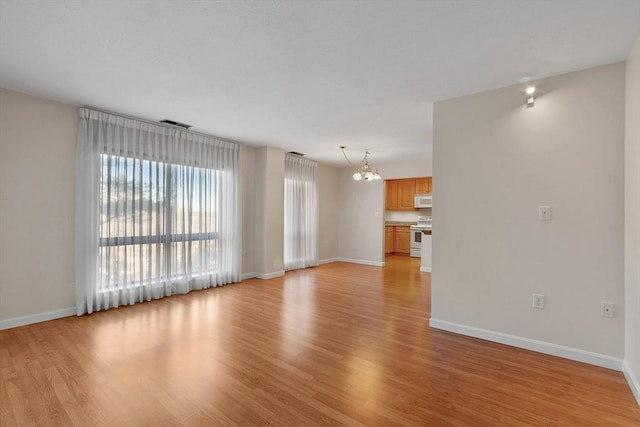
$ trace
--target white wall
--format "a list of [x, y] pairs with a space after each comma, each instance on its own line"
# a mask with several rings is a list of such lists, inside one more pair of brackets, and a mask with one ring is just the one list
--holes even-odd
[[262, 147], [256, 149], [255, 164], [256, 190], [255, 207], [256, 211], [255, 226], [255, 272], [263, 276], [277, 274], [283, 274], [284, 270], [283, 258], [284, 246], [284, 164], [285, 154], [283, 150], [272, 147]]
[[632, 375], [635, 388], [636, 398], [640, 404], [640, 38], [638, 38], [627, 61], [626, 76], [626, 92], [625, 173], [625, 290], [626, 312], [625, 341], [625, 362], [628, 374]]
[[384, 200], [383, 196], [384, 190], [383, 180], [370, 182], [356, 181], [352, 180], [353, 168], [340, 168], [338, 172], [338, 191], [339, 219], [338, 223], [339, 237], [338, 251], [339, 257], [382, 265], [384, 261]]
[[74, 247], [75, 156], [78, 122], [78, 108], [7, 90], [0, 88], [0, 320], [75, 307]]
[[395, 162], [379, 164], [374, 163], [374, 165], [382, 175], [383, 179], [393, 179], [412, 178], [432, 176], [432, 160], [431, 156], [427, 156], [427, 158], [423, 160], [416, 160]]
[[[540, 93], [533, 109], [525, 108], [524, 86], [517, 85], [436, 103], [434, 110], [434, 176], [432, 306], [432, 319], [523, 337], [621, 359], [624, 351], [624, 175], [624, 62], [605, 66], [548, 78], [537, 82]], [[617, 313], [614, 319], [600, 317], [600, 301], [615, 302]], [[547, 306], [542, 310], [530, 308], [533, 292], [547, 295]], [[538, 205], [551, 205], [552, 222], [538, 222]]]
[[319, 162], [318, 168], [319, 230], [318, 254], [319, 253], [319, 262], [335, 259], [338, 255], [338, 227], [337, 222], [339, 217], [340, 207], [338, 200], [338, 168], [333, 167]]

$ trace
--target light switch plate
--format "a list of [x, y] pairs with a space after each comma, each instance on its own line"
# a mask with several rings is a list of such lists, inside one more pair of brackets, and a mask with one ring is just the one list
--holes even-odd
[[540, 309], [544, 309], [545, 305], [545, 295], [543, 294], [533, 294], [532, 307], [535, 308]]

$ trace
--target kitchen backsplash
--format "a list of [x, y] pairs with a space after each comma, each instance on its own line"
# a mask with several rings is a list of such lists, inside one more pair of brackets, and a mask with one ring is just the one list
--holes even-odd
[[417, 216], [431, 216], [431, 208], [425, 208], [423, 209], [419, 209], [415, 211], [385, 211], [385, 221], [390, 221], [413, 222], [417, 222]]

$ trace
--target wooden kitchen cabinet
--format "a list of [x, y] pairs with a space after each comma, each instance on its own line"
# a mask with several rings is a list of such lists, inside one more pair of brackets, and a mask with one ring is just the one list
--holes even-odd
[[398, 180], [385, 180], [385, 187], [386, 190], [385, 195], [385, 210], [398, 210]]
[[398, 181], [398, 197], [397, 210], [414, 210], [414, 197], [416, 193], [416, 185], [415, 179], [403, 179]]
[[393, 253], [394, 249], [394, 226], [385, 226], [385, 255], [388, 255]]
[[432, 177], [426, 177], [422, 178], [416, 178], [415, 182], [416, 190], [415, 188], [416, 194], [430, 194], [432, 191]]
[[410, 226], [396, 226], [394, 232], [394, 249], [393, 253], [399, 255], [410, 255], [411, 244], [410, 241]]
[[415, 210], [414, 205], [414, 198], [416, 194], [429, 194], [432, 190], [432, 177], [424, 177], [420, 178], [398, 179], [385, 181], [385, 209], [392, 211], [411, 211]]
[[411, 234], [409, 226], [385, 226], [385, 255], [403, 255], [410, 256], [410, 245]]

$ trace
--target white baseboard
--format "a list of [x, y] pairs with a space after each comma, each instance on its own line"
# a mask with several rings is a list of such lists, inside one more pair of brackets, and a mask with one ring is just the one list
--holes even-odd
[[639, 405], [640, 405], [640, 380], [634, 374], [630, 369], [626, 361], [623, 361], [623, 366], [622, 370], [626, 380]]
[[340, 260], [340, 258], [328, 258], [330, 259], [319, 260], [318, 265], [321, 265], [336, 262]]
[[264, 280], [280, 277], [284, 276], [285, 272], [283, 271], [278, 271], [274, 272], [265, 274], [253, 272], [254, 273], [245, 273], [241, 275], [241, 280], [245, 280], [253, 278], [258, 278]]
[[359, 264], [366, 265], [382, 267], [385, 265], [385, 262], [362, 260], [347, 258], [339, 257], [334, 259], [337, 261], [342, 262]]
[[431, 268], [429, 267], [420, 267], [420, 272], [426, 272], [431, 273]]
[[42, 322], [70, 316], [76, 315], [76, 307], [71, 307], [69, 308], [56, 310], [30, 315], [13, 318], [10, 319], [0, 320], [0, 330], [2, 330]]
[[619, 371], [622, 371], [622, 359], [610, 356], [555, 344], [498, 332], [431, 318], [429, 323], [430, 327], [469, 336], [512, 346], [547, 354], [581, 362], [598, 366]]
[[255, 273], [255, 277], [260, 279], [267, 280], [275, 278], [284, 276], [285, 274], [284, 270], [280, 271], [269, 273], [264, 274], [260, 273]]

